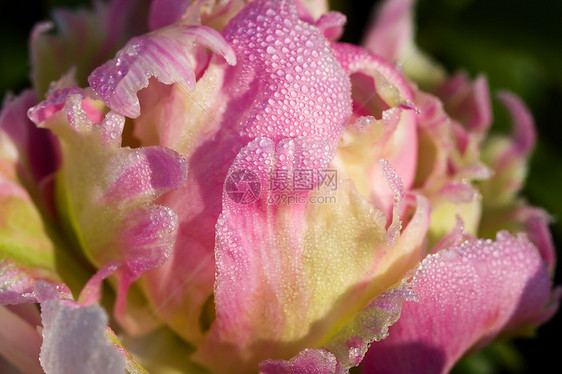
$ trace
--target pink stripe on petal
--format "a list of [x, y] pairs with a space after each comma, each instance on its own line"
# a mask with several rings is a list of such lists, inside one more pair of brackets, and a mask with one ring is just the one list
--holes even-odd
[[121, 254], [125, 260], [128, 267], [135, 274], [141, 274], [154, 268], [160, 265], [170, 256], [175, 238], [173, 234], [177, 228], [177, 217], [174, 211], [169, 208], [162, 206], [153, 206], [148, 209], [142, 209], [131, 212], [125, 218], [120, 236], [121, 246], [124, 250]]
[[219, 33], [210, 28], [202, 26], [189, 26], [180, 24], [142, 36], [131, 39], [124, 48], [119, 51], [113, 60], [107, 62], [92, 72], [88, 79], [91, 86], [106, 104], [115, 111], [126, 116], [134, 118], [139, 117], [141, 108], [137, 96], [138, 91], [148, 86], [150, 77], [155, 77], [161, 82], [167, 84], [177, 83], [190, 90], [194, 89], [196, 79], [192, 62], [192, 55], [195, 43], [205, 46], [224, 57], [231, 64], [236, 64], [236, 58], [232, 50]]
[[[517, 156], [520, 157], [529, 154], [534, 148], [536, 140], [536, 134], [534, 120], [528, 109], [521, 99], [512, 93], [505, 91], [501, 91], [497, 96], [500, 101], [509, 111], [513, 121], [513, 143], [512, 150], [509, 156], [513, 157]], [[511, 157], [505, 156], [507, 158]]]
[[555, 267], [557, 262], [557, 253], [553, 241], [552, 235], [548, 227], [552, 219], [546, 212], [539, 208], [533, 207], [523, 207], [518, 213], [521, 217], [524, 223], [528, 237], [539, 250], [543, 259], [546, 263], [551, 274], [554, 274]]

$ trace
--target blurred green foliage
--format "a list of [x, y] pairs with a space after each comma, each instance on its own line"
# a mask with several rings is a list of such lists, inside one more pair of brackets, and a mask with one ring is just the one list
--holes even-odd
[[[555, 218], [552, 228], [557, 248], [562, 248], [562, 146], [561, 122], [558, 110], [562, 102], [562, 24], [559, 20], [562, 10], [562, 0], [544, 0], [536, 2], [521, 0], [419, 0], [417, 8], [417, 41], [421, 48], [432, 55], [452, 72], [463, 68], [473, 77], [481, 73], [487, 76], [492, 92], [507, 89], [521, 96], [529, 106], [535, 117], [539, 136], [536, 150], [532, 159], [528, 181], [524, 194], [532, 204], [543, 207]], [[3, 98], [8, 89], [17, 93], [29, 85], [29, 62], [27, 41], [30, 30], [37, 21], [49, 19], [50, 10], [57, 6], [84, 6], [88, 0], [43, 0], [25, 4], [25, 12], [21, 11], [20, 3], [8, 1], [0, 1], [0, 94]], [[561, 318], [557, 317], [539, 330], [539, 340], [517, 341], [515, 346], [502, 343], [494, 345], [458, 365], [455, 371], [462, 373], [534, 372], [533, 368], [550, 363], [557, 365], [557, 350], [555, 340], [561, 331]], [[349, 16], [343, 40], [358, 44], [370, 18], [375, 2], [333, 0], [333, 6]], [[510, 121], [505, 110], [494, 101], [494, 131], [509, 132]], [[523, 352], [524, 360], [517, 356], [516, 349]], [[562, 284], [559, 271], [556, 282]]]

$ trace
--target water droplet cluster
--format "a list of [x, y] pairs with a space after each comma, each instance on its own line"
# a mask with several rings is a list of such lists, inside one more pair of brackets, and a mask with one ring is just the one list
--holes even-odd
[[117, 86], [121, 81], [129, 72], [131, 66], [135, 63], [139, 56], [143, 51], [143, 41], [139, 38], [135, 38], [119, 51], [114, 59], [107, 62], [93, 72], [89, 79], [89, 83], [99, 96], [106, 104], [111, 102], [111, 98], [113, 95]]
[[225, 37], [231, 44], [239, 57], [238, 62], [243, 80], [252, 80], [260, 85], [251, 116], [242, 124], [242, 131], [250, 137], [266, 136], [278, 140], [284, 137], [313, 136], [331, 138], [339, 137], [342, 128], [350, 113], [350, 83], [333, 54], [329, 44], [322, 34], [313, 26], [299, 20], [296, 8], [292, 2], [259, 1], [241, 11], [225, 30]]
[[488, 239], [466, 241], [458, 247], [441, 251], [426, 258], [420, 266], [413, 281], [414, 290], [419, 296], [422, 303], [436, 303], [439, 307], [449, 309], [455, 314], [475, 317], [486, 319], [485, 315], [494, 320], [508, 319], [518, 305], [528, 303], [538, 308], [547, 301], [550, 288], [548, 275], [537, 250], [524, 236], [514, 237], [506, 232], [499, 232], [496, 241]]

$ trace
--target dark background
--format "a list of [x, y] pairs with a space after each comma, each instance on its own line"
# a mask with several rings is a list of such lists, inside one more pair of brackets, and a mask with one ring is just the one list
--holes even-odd
[[[552, 230], [557, 249], [562, 248], [562, 146], [561, 118], [562, 100], [562, 23], [559, 19], [562, 14], [562, 0], [544, 0], [533, 2], [522, 0], [419, 0], [417, 8], [417, 41], [423, 50], [432, 55], [452, 72], [463, 68], [472, 78], [481, 72], [487, 76], [492, 92], [502, 89], [508, 89], [522, 97], [534, 114], [539, 134], [537, 146], [531, 161], [530, 172], [524, 194], [531, 203], [545, 208], [554, 218]], [[1, 1], [0, 9], [0, 98], [9, 90], [17, 93], [29, 85], [28, 75], [30, 70], [27, 46], [28, 35], [35, 22], [50, 18], [50, 9], [56, 6], [83, 6], [88, 0], [42, 0], [30, 2]], [[538, 339], [521, 339], [509, 344], [497, 344], [465, 361], [454, 370], [459, 372], [482, 373], [531, 373], [550, 367], [546, 372], [556, 372], [561, 353], [562, 316], [558, 316], [538, 330]], [[378, 2], [335, 0], [333, 6], [349, 16], [343, 40], [350, 42], [359, 43], [370, 18], [373, 5]], [[494, 131], [509, 132], [509, 120], [506, 111], [494, 102]], [[562, 284], [561, 271], [556, 274], [556, 284]], [[514, 347], [521, 355], [514, 354]]]

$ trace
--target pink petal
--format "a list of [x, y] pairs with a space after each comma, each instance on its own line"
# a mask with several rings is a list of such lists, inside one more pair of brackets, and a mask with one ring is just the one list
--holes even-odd
[[[379, 77], [376, 74], [380, 75], [381, 80], [374, 81], [383, 87], [376, 87], [376, 91], [382, 96], [378, 99], [389, 101], [386, 105], [393, 106], [404, 105], [409, 101], [413, 100], [414, 95], [410, 85], [401, 72], [384, 58], [369, 51], [361, 47], [344, 43], [334, 43], [332, 47], [338, 60], [347, 74], [363, 73], [364, 75], [371, 76], [372, 81]], [[384, 90], [390, 91], [383, 96]], [[391, 105], [393, 100], [398, 104]]]
[[132, 38], [123, 49], [119, 51], [114, 59], [107, 62], [92, 72], [88, 79], [91, 86], [106, 104], [115, 111], [126, 116], [134, 118], [140, 116], [140, 106], [136, 93], [149, 85], [149, 78], [153, 76], [163, 83], [168, 84], [177, 83], [192, 91], [195, 86], [195, 78], [192, 60], [193, 49], [196, 42], [200, 43], [221, 55], [231, 64], [236, 64], [236, 58], [232, 50], [219, 33], [210, 28], [202, 26], [191, 26], [179, 24], [174, 26], [139, 37]]
[[463, 203], [468, 203], [473, 201], [478, 196], [478, 192], [475, 187], [468, 183], [463, 183], [458, 181], [454, 181], [447, 184], [440, 189], [438, 193], [441, 197], [445, 198], [448, 201], [456, 204]]
[[64, 88], [51, 92], [47, 99], [29, 108], [27, 113], [29, 118], [33, 123], [38, 124], [46, 120], [63, 108], [69, 96], [78, 94], [84, 97], [83, 90], [78, 87], [75, 86]]
[[33, 303], [37, 301], [34, 289], [36, 279], [29, 270], [17, 267], [14, 263], [10, 261], [2, 260], [0, 263], [0, 286], [2, 290], [0, 294], [0, 305], [11, 305], [25, 303]]
[[552, 220], [550, 216], [540, 208], [530, 207], [524, 207], [519, 211], [520, 219], [524, 223], [527, 235], [540, 252], [541, 256], [547, 265], [550, 274], [554, 274], [555, 267], [557, 262], [557, 254], [554, 245], [552, 235], [549, 229], [549, 224]]
[[513, 136], [513, 146], [511, 153], [505, 156], [505, 158], [526, 156], [534, 149], [536, 140], [536, 134], [534, 120], [531, 114], [521, 99], [511, 93], [506, 91], [503, 91], [498, 94], [498, 98], [500, 101], [509, 111], [514, 123]]
[[0, 305], [0, 359], [4, 358], [23, 373], [36, 374], [44, 373], [38, 361], [41, 344], [41, 337], [37, 330], [38, 324], [34, 324], [27, 321], [19, 314], [20, 310], [11, 310]]
[[90, 122], [83, 106], [93, 100], [84, 96], [70, 93], [62, 110], [45, 119], [38, 125], [51, 129], [61, 140], [62, 173], [58, 175], [59, 190], [62, 195], [58, 199], [65, 199], [64, 214], [80, 239], [83, 251], [96, 266], [101, 267], [115, 260], [124, 265], [117, 272], [122, 283], [118, 287], [116, 310], [118, 319], [124, 323], [126, 293], [131, 282], [143, 273], [160, 265], [169, 257], [174, 243], [177, 220], [175, 213], [168, 208], [151, 204], [153, 200], [165, 192], [181, 187], [186, 178], [187, 167], [183, 158], [171, 150], [157, 146], [134, 149], [120, 147], [124, 118], [112, 112], [108, 113], [100, 124]]
[[512, 202], [523, 186], [529, 156], [535, 145], [536, 135], [532, 116], [521, 99], [508, 92], [503, 92], [498, 95], [498, 99], [504, 104], [510, 113], [513, 120], [513, 129], [511, 138], [503, 137], [496, 137], [489, 139], [482, 149], [482, 160], [494, 171], [494, 175], [483, 183], [482, 190], [485, 205], [493, 207]]
[[148, 23], [151, 30], [155, 30], [175, 23], [179, 21], [190, 2], [189, 0], [152, 0], [150, 7], [149, 19]]
[[549, 303], [551, 284], [547, 270], [537, 250], [524, 235], [514, 237], [505, 232], [500, 232], [495, 243], [490, 240], [470, 240], [457, 247], [441, 251], [426, 258], [420, 266], [411, 283], [412, 289], [420, 300], [416, 303], [404, 303], [400, 320], [391, 328], [389, 338], [371, 346], [363, 367], [364, 372], [402, 373], [419, 371], [422, 367], [424, 372], [447, 373], [457, 360], [470, 349], [477, 349], [486, 344], [503, 332], [515, 332], [542, 321]]
[[[419, 262], [428, 216], [428, 207], [421, 200], [411, 219], [398, 236], [386, 230], [386, 216], [356, 193], [350, 181], [338, 181], [337, 191], [323, 191], [336, 198], [336, 202], [323, 204], [308, 203], [311, 197], [324, 196], [312, 185], [313, 191], [287, 191], [294, 202], [274, 201], [276, 191], [267, 189], [274, 170], [285, 170], [289, 173], [309, 168], [314, 173], [327, 167], [331, 153], [318, 145], [323, 143], [304, 138], [286, 139], [277, 144], [268, 138], [258, 138], [241, 151], [231, 168], [231, 174], [237, 177], [239, 191], [254, 192], [245, 200], [234, 194], [227, 178], [223, 198], [223, 212], [217, 224], [215, 304], [216, 319], [192, 359], [218, 372], [234, 367], [240, 372], [249, 371], [265, 358], [290, 358], [305, 347], [318, 347], [331, 335], [330, 326], [345, 322], [377, 295], [396, 282]], [[219, 361], [213, 360], [218, 354], [223, 358]], [[239, 175], [246, 175], [250, 179], [242, 179]]]
[[414, 2], [411, 0], [386, 0], [378, 10], [370, 28], [366, 35], [364, 45], [370, 50], [383, 57], [390, 62], [395, 62], [399, 59], [406, 46], [413, 39], [413, 10]]
[[448, 114], [465, 126], [468, 131], [478, 133], [484, 135], [488, 130], [492, 121], [492, 109], [489, 94], [489, 90], [486, 78], [482, 76], [478, 77], [471, 83], [465, 73], [459, 73], [447, 79], [441, 86], [437, 88], [437, 95], [442, 99]]
[[[57, 167], [56, 144], [54, 139], [50, 133], [46, 130], [37, 128], [27, 117], [27, 110], [32, 106], [36, 104], [36, 95], [32, 90], [28, 90], [13, 98], [8, 98], [4, 104], [0, 116], [0, 133], [6, 134], [16, 148], [18, 156], [16, 161], [18, 172], [22, 176], [23, 182], [28, 189], [37, 193], [38, 186], [41, 182], [55, 171]], [[43, 199], [48, 200], [47, 195]]]

